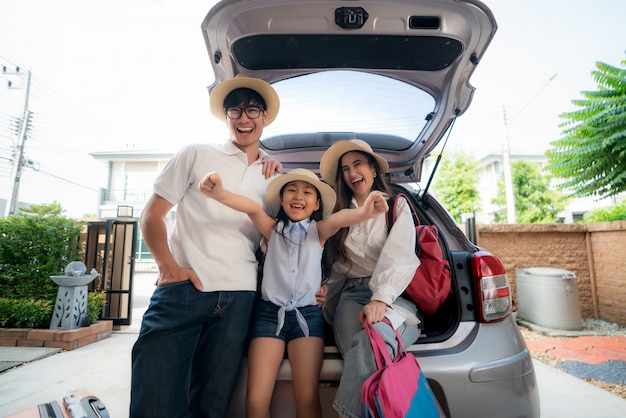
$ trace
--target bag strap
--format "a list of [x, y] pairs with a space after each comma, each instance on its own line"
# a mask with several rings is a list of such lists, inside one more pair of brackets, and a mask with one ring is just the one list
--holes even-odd
[[370, 339], [376, 363], [378, 369], [381, 369], [387, 365], [391, 364], [391, 359], [386, 349], [384, 341], [382, 337], [378, 331], [374, 329], [372, 325], [368, 321], [364, 321], [364, 328]]
[[416, 247], [415, 252], [418, 257], [419, 258], [421, 254], [421, 250], [420, 239], [425, 230], [425, 228], [419, 228], [416, 235]]
[[[403, 193], [399, 193], [390, 197], [387, 201], [389, 208], [386, 219], [387, 229], [389, 234], [397, 218], [396, 210], [399, 198], [402, 197], [406, 201], [409, 206], [414, 225], [417, 227], [421, 225], [417, 212], [410, 199]], [[415, 250], [417, 254], [419, 250], [419, 240], [416, 239], [416, 246]]]
[[[374, 328], [368, 321], [364, 321], [364, 328], [370, 339], [378, 369], [380, 369], [387, 365], [389, 365], [393, 362], [387, 350], [385, 341], [379, 331]], [[398, 354], [403, 353], [407, 353], [401, 337], [397, 329], [394, 329], [398, 343], [397, 350]], [[392, 326], [390, 321], [386, 318], [382, 321], [391, 326]]]

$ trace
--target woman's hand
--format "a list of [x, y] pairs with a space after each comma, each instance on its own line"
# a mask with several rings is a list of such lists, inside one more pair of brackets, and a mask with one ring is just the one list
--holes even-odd
[[322, 307], [326, 301], [326, 299], [328, 292], [328, 288], [326, 284], [322, 284], [318, 292], [316, 292], [316, 302], [317, 306]]
[[370, 323], [374, 323], [379, 322], [383, 320], [385, 316], [387, 306], [385, 302], [374, 300], [369, 303], [363, 307], [361, 311], [359, 317], [362, 324], [366, 320]]

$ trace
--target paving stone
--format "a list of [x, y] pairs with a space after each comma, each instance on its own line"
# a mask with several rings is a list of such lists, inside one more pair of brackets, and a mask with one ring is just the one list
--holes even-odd
[[36, 360], [58, 353], [62, 349], [58, 348], [36, 347], [0, 347], [0, 373], [26, 362], [30, 362]]
[[610, 360], [599, 365], [586, 363], [575, 361], [566, 361], [558, 365], [557, 368], [561, 369], [579, 378], [586, 378], [619, 384], [626, 384], [626, 361]]

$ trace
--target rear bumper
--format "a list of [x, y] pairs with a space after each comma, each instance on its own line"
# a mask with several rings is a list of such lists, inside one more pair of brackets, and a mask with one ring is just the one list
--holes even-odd
[[[460, 326], [454, 337], [443, 343], [421, 347], [418, 343], [410, 348], [417, 358], [434, 392], [447, 416], [458, 417], [540, 417], [539, 392], [531, 355], [513, 318], [510, 317], [501, 322], [489, 324], [465, 323]], [[458, 340], [457, 345], [450, 340]]]

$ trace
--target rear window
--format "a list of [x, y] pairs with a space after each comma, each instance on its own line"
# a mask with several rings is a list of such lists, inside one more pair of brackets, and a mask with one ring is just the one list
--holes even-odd
[[363, 133], [389, 138], [389, 149], [405, 148], [414, 141], [425, 126], [427, 116], [434, 111], [435, 102], [432, 96], [426, 92], [407, 83], [389, 77], [357, 71], [339, 70], [308, 74], [277, 82], [273, 84], [280, 98], [281, 105], [278, 117], [264, 132], [263, 146], [270, 150], [286, 149], [288, 143], [271, 138], [287, 135], [327, 132], [332, 133]]

